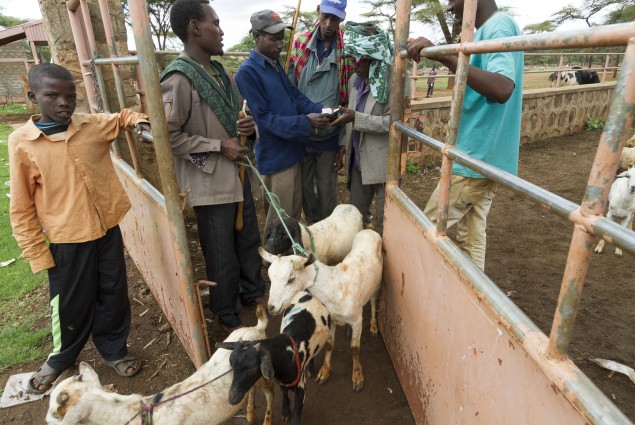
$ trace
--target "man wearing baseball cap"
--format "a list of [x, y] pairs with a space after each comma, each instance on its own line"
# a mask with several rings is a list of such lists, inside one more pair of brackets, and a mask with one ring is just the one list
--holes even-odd
[[[314, 102], [330, 105], [347, 105], [348, 78], [353, 74], [353, 63], [344, 53], [343, 32], [339, 24], [345, 19], [347, 0], [322, 0], [317, 7], [318, 21], [314, 28], [298, 35], [294, 41], [290, 57], [289, 79], [304, 94]], [[337, 184], [337, 173], [343, 164], [344, 147], [341, 143], [343, 132], [340, 128], [329, 127], [312, 131], [306, 148], [307, 154], [302, 163], [303, 197], [304, 214], [309, 224], [319, 221], [329, 216], [337, 204], [338, 199]]]
[[[259, 130], [259, 139], [256, 145], [256, 156], [258, 169], [268, 190], [272, 192], [278, 197], [280, 206], [292, 218], [299, 219], [302, 206], [302, 185], [300, 164], [305, 155], [305, 145], [308, 141], [311, 130], [326, 127], [329, 122], [329, 115], [321, 114], [322, 104], [312, 102], [290, 83], [279, 60], [283, 46], [284, 30], [292, 27], [283, 22], [276, 12], [269, 10], [262, 10], [251, 15], [251, 32], [254, 38], [256, 47], [238, 69], [235, 80], [242, 95], [247, 101]], [[266, 228], [277, 215], [265, 198]]]

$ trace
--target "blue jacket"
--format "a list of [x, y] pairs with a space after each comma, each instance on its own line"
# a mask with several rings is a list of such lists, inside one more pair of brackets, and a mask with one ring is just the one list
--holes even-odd
[[249, 56], [241, 65], [234, 79], [243, 97], [247, 100], [248, 106], [258, 127], [259, 135], [259, 140], [256, 146], [256, 156], [259, 172], [263, 175], [270, 175], [284, 170], [294, 165], [305, 157], [305, 146], [308, 142], [311, 129], [310, 121], [306, 115], [313, 112], [320, 113], [323, 105], [314, 103], [299, 91], [296, 87], [292, 86], [284, 72], [284, 68], [278, 62], [278, 72], [266, 61], [265, 57], [252, 49]]

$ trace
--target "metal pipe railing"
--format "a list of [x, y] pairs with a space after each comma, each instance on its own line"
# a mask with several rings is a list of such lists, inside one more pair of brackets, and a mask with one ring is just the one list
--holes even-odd
[[[99, 0], [99, 6], [110, 57], [117, 58], [117, 50], [109, 8], [106, 0]], [[112, 67], [119, 106], [119, 110], [126, 108], [124, 84], [118, 64], [112, 63]], [[125, 134], [131, 157], [137, 178], [141, 179], [143, 177], [139, 163], [137, 150], [131, 131], [125, 131]], [[95, 67], [100, 70], [100, 65]]]
[[[453, 91], [450, 112], [449, 131], [447, 145], [449, 147], [454, 147], [457, 141], [464, 97], [466, 88], [469, 68], [469, 55], [463, 52], [458, 53], [455, 85]], [[437, 235], [441, 236], [445, 236], [447, 229], [447, 222], [449, 209], [450, 185], [452, 174], [452, 159], [448, 156], [444, 154], [441, 169], [441, 175], [439, 184], [436, 227]], [[464, 4], [461, 39], [468, 43], [473, 41], [477, 6], [477, 0], [467, 0]]]
[[[504, 39], [469, 42], [428, 47], [421, 50], [421, 56], [431, 58], [449, 55], [456, 55], [461, 52], [466, 54], [504, 52], [566, 48], [582, 48], [592, 46], [600, 46], [607, 47], [627, 44], [628, 40], [635, 32], [635, 21], [627, 23], [610, 25], [579, 30], [554, 33], [547, 33], [509, 37]], [[398, 54], [403, 58], [407, 57], [407, 52], [401, 49]]]
[[[635, 37], [630, 37], [621, 72], [613, 97], [591, 171], [586, 191], [579, 212], [581, 220], [603, 216], [608, 200], [608, 194], [618, 167], [620, 156], [633, 122], [633, 111], [635, 107]], [[560, 358], [565, 357], [572, 338], [575, 321], [581, 298], [590, 257], [593, 253], [594, 246], [597, 239], [586, 227], [576, 226], [573, 233], [557, 306], [550, 335], [548, 352], [552, 357]], [[634, 245], [625, 248], [634, 253]]]
[[88, 105], [91, 112], [96, 112], [100, 110], [100, 100], [96, 92], [92, 78], [92, 70], [85, 64], [90, 58], [85, 42], [84, 29], [82, 23], [81, 15], [76, 12], [79, 5], [79, 0], [72, 0], [67, 3], [68, 14], [75, 45], [77, 49], [78, 58], [80, 62], [80, 66], [87, 97]]
[[523, 179], [499, 169], [487, 163], [474, 158], [454, 148], [446, 148], [444, 143], [411, 128], [400, 122], [395, 124], [395, 128], [408, 136], [421, 142], [435, 151], [446, 154], [453, 160], [506, 187], [547, 210], [552, 212], [561, 217], [578, 224], [583, 224], [591, 229], [594, 234], [603, 237], [618, 246], [635, 254], [635, 232], [625, 232], [624, 228], [616, 223], [603, 217], [599, 217], [591, 223], [573, 218], [572, 214], [579, 210], [580, 206], [571, 201], [564, 198]]
[[153, 118], [152, 133], [156, 155], [156, 159], [166, 206], [171, 235], [179, 268], [184, 274], [179, 277], [183, 297], [187, 297], [189, 302], [184, 303], [187, 317], [187, 323], [192, 335], [197, 337], [192, 355], [194, 364], [199, 368], [209, 357], [206, 346], [207, 335], [203, 331], [203, 319], [197, 306], [200, 301], [197, 299], [192, 265], [184, 219], [181, 209], [181, 199], [175, 173], [171, 144], [160, 89], [159, 71], [155, 56], [147, 8], [144, 0], [131, 0], [129, 4], [134, 36], [139, 55], [143, 60], [139, 60], [139, 68], [146, 87], [153, 88], [146, 91], [145, 95], [147, 102], [148, 114]]
[[[391, 107], [390, 113], [391, 123], [403, 121], [405, 108], [404, 99], [406, 95], [405, 88], [407, 62], [396, 57], [394, 62], [389, 103]], [[402, 135], [391, 124], [389, 135], [389, 141], [387, 163], [387, 188], [398, 186], [400, 175], [400, 163], [402, 147]], [[406, 47], [409, 33], [410, 23], [409, 17], [411, 5], [411, 0], [398, 1], [396, 7], [396, 14], [395, 51]]]

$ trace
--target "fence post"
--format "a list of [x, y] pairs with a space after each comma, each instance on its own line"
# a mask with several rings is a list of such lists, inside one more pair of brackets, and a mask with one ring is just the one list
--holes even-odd
[[604, 83], [606, 79], [607, 69], [610, 63], [610, 54], [608, 54], [606, 55], [606, 59], [605, 61], [602, 75], [601, 82]]
[[564, 59], [564, 55], [560, 55], [560, 57], [557, 74], [556, 83], [556, 87], [558, 87], [560, 86], [561, 74], [563, 66]]
[[413, 61], [412, 62], [412, 74], [411, 78], [412, 82], [411, 87], [411, 99], [415, 99], [416, 97], [417, 85], [418, 78], [417, 80], [418, 66], [417, 62]]

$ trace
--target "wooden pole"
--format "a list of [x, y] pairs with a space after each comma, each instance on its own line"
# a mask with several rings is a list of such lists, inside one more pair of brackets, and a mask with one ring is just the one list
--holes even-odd
[[285, 64], [285, 73], [287, 73], [289, 68], [290, 62], [291, 52], [293, 44], [298, 19], [301, 5], [301, 0], [298, 0], [297, 6], [295, 11], [293, 20], [292, 25], [292, 29], [290, 34], [288, 47], [287, 50], [287, 54]]

